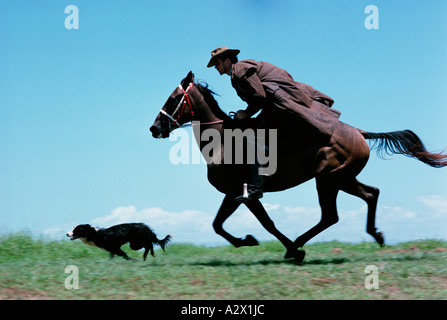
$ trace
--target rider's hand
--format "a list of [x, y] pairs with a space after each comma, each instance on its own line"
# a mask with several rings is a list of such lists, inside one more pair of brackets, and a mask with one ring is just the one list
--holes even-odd
[[240, 111], [237, 111], [235, 116], [234, 119], [237, 120], [244, 120], [249, 118], [249, 116], [246, 111], [242, 110], [238, 110]]

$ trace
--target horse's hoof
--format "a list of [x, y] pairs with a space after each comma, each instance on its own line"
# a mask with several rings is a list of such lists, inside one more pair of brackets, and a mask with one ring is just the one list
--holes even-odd
[[294, 259], [297, 264], [301, 263], [304, 259], [306, 254], [304, 250], [287, 250], [286, 255], [285, 253], [284, 259]]
[[295, 263], [300, 264], [304, 259], [306, 254], [304, 250], [298, 250], [295, 256]]
[[384, 247], [385, 245], [385, 241], [384, 236], [382, 232], [377, 232], [376, 234], [375, 232], [374, 238], [379, 245], [380, 247]]
[[251, 235], [247, 235], [243, 241], [244, 241], [244, 246], [258, 246], [259, 244], [259, 242]]
[[293, 250], [288, 249], [290, 250], [287, 250], [285, 255], [284, 258], [285, 259], [294, 259], [297, 253], [296, 254], [297, 250], [291, 249]]

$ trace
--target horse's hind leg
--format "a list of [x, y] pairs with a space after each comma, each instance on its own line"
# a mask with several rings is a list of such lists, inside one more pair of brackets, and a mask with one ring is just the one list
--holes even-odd
[[355, 178], [350, 181], [341, 185], [341, 190], [358, 197], [362, 199], [366, 202], [368, 206], [367, 221], [367, 233], [371, 235], [380, 246], [384, 246], [384, 237], [382, 233], [377, 231], [375, 225], [375, 221], [377, 205], [379, 193], [379, 189], [364, 184], [360, 182]]
[[320, 206], [322, 211], [322, 214], [320, 222], [312, 228], [300, 236], [295, 240], [295, 246], [299, 248], [303, 246], [307, 242], [318, 234], [326, 229], [332, 225], [338, 222], [338, 217], [336, 203], [336, 198], [338, 194], [339, 190], [337, 186], [330, 182], [330, 180], [319, 178], [316, 179]]

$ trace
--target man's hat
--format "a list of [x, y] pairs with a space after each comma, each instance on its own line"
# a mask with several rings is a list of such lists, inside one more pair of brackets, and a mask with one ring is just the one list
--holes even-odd
[[211, 56], [212, 56], [207, 66], [208, 68], [214, 66], [217, 58], [219, 58], [223, 56], [223, 55], [228, 56], [237, 56], [240, 52], [240, 50], [236, 49], [229, 49], [228, 47], [224, 46], [216, 49], [211, 52]]

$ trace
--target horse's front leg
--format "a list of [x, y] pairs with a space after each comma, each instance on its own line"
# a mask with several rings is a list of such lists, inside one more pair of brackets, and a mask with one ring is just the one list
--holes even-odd
[[257, 240], [253, 237], [249, 235], [244, 239], [234, 237], [223, 229], [223, 224], [229, 216], [235, 212], [238, 207], [239, 207], [240, 203], [234, 200], [234, 196], [229, 196], [227, 195], [224, 199], [219, 209], [215, 219], [213, 222], [213, 227], [216, 233], [224, 238], [236, 247], [247, 246], [251, 246], [258, 245]]

